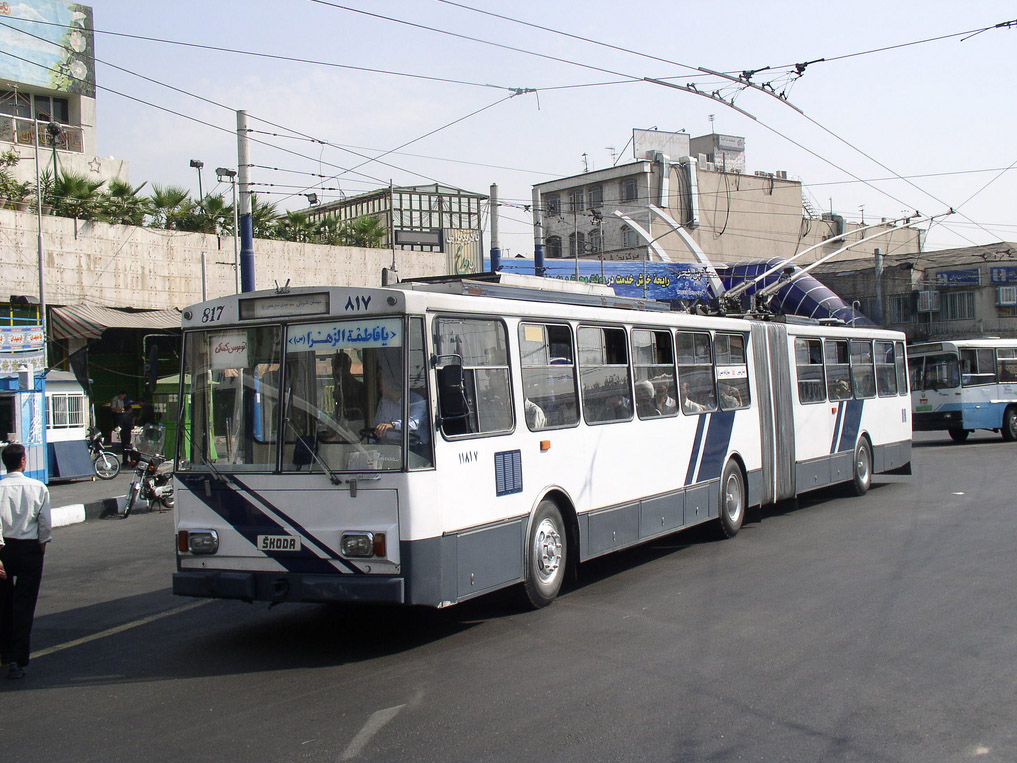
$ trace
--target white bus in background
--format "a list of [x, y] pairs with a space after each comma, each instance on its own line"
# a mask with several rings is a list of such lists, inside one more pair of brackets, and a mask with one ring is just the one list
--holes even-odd
[[915, 344], [909, 348], [909, 359], [914, 427], [916, 431], [946, 430], [954, 441], [963, 442], [973, 430], [982, 429], [1000, 432], [1005, 441], [1017, 441], [1017, 339], [969, 339]]
[[172, 588], [178, 595], [278, 602], [370, 601], [443, 607], [517, 583], [531, 606], [544, 606], [556, 597], [567, 569], [595, 557], [708, 521], [726, 538], [736, 535], [750, 506], [769, 504], [839, 482], [864, 495], [875, 472], [910, 471], [911, 429], [903, 335], [897, 332], [676, 313], [654, 302], [541, 288], [525, 285], [453, 279], [402, 284], [395, 288], [308, 288], [227, 296], [185, 309], [181, 430], [175, 467], [177, 562]]

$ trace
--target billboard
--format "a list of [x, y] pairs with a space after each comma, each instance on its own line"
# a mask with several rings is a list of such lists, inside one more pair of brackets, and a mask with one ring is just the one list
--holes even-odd
[[93, 11], [90, 6], [53, 0], [4, 0], [0, 5], [0, 79], [16, 83], [95, 98]]

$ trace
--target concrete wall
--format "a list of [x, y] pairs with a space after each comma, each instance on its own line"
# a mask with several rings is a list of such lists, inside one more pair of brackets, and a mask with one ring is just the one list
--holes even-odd
[[[82, 304], [121, 308], [164, 309], [202, 301], [202, 253], [206, 261], [207, 297], [212, 298], [235, 292], [233, 239], [202, 234], [78, 221], [67, 218], [47, 216], [43, 218], [45, 296], [49, 305]], [[291, 286], [328, 285], [380, 286], [382, 268], [393, 266], [393, 250], [327, 246], [256, 239], [255, 244], [255, 288], [264, 290], [289, 281]], [[0, 268], [3, 273], [2, 298], [12, 294], [39, 296], [36, 216], [32, 213], [0, 210]], [[401, 278], [449, 273], [447, 254], [396, 251], [394, 260]]]

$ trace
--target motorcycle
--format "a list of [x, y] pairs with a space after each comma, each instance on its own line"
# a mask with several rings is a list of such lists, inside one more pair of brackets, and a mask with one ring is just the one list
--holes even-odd
[[155, 454], [149, 455], [139, 453], [124, 509], [122, 516], [126, 518], [135, 507], [139, 500], [146, 500], [150, 505], [159, 504], [166, 509], [172, 509], [175, 504], [174, 491], [172, 479], [172, 464], [168, 462], [165, 456]]
[[93, 469], [96, 476], [103, 480], [109, 480], [114, 478], [119, 474], [121, 467], [120, 461], [117, 454], [107, 449], [102, 440], [102, 432], [94, 429], [89, 431], [87, 446], [91, 457]]

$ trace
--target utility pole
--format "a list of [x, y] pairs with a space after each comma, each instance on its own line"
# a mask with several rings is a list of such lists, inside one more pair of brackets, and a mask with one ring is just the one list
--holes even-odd
[[532, 207], [534, 242], [534, 267], [535, 275], [541, 277], [545, 275], [545, 255], [542, 211], [540, 207], [540, 192], [534, 187], [531, 195]]
[[238, 174], [240, 201], [239, 221], [240, 227], [240, 259], [241, 287], [243, 292], [255, 291], [252, 207], [250, 185], [250, 162], [247, 114], [246, 110], [237, 110], [238, 161]]
[[34, 134], [36, 181], [37, 225], [38, 232], [37, 237], [38, 267], [39, 283], [40, 319], [44, 337], [46, 330], [46, 305], [44, 281], [44, 250], [42, 216], [42, 196], [40, 174], [39, 136], [40, 123], [37, 118], [34, 122]]
[[498, 272], [501, 268], [501, 254], [499, 232], [498, 185], [493, 183], [490, 187], [490, 211], [491, 233], [491, 248], [490, 252], [491, 268], [491, 272]]
[[883, 314], [883, 272], [884, 266], [882, 253], [880, 248], [874, 248], [875, 266], [874, 271], [875, 281], [875, 296], [876, 306], [875, 313], [872, 317], [875, 322], [880, 325], [884, 325]]

